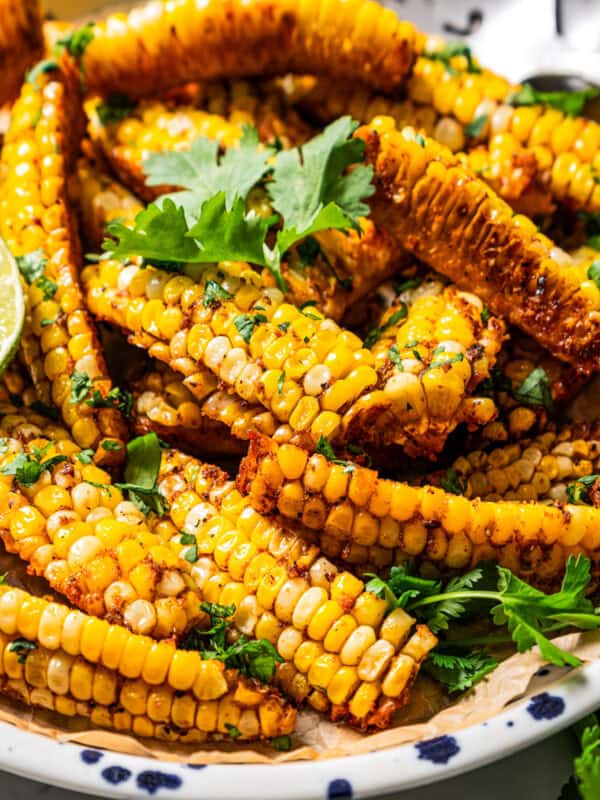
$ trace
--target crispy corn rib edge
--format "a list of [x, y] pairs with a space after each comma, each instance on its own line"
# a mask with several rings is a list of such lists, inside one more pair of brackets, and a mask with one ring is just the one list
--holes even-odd
[[410, 127], [398, 132], [391, 118], [379, 118], [355, 134], [366, 142], [367, 161], [374, 166], [377, 192], [371, 204], [373, 221], [393, 235], [397, 242], [435, 269], [470, 291], [474, 290], [490, 309], [531, 335], [556, 356], [587, 371], [600, 370], [600, 290], [592, 280], [580, 281], [577, 270], [571, 271], [572, 259], [539, 232], [527, 217], [513, 216], [512, 210], [445, 148], [416, 134]]
[[0, 0], [0, 106], [18, 96], [26, 69], [42, 56], [43, 49], [43, 38], [40, 6], [38, 0]]
[[[431, 632], [399, 608], [388, 614], [386, 603], [364, 589], [364, 583], [348, 572], [340, 571], [319, 553], [319, 548], [256, 513], [221, 470], [172, 450], [163, 455], [158, 487], [169, 502], [171, 525], [159, 520], [155, 529], [192, 565], [190, 575], [206, 601], [237, 607], [232, 622], [241, 634], [271, 641], [286, 662], [277, 666], [275, 679], [287, 695], [299, 702], [305, 701], [337, 721], [346, 721], [361, 728], [387, 727], [394, 711], [408, 702], [410, 688], [421, 664], [437, 641]], [[196, 537], [191, 557], [189, 543], [182, 547], [179, 542], [181, 532]]]
[[[110, 390], [111, 383], [95, 328], [84, 303], [79, 282], [81, 255], [74, 211], [68, 193], [67, 181], [78, 149], [82, 123], [78, 75], [64, 56], [59, 68], [37, 76], [33, 82], [26, 82], [14, 107], [2, 154], [4, 176], [0, 208], [0, 232], [15, 256], [34, 256], [43, 264], [43, 273], [27, 287], [27, 320], [21, 347], [40, 400], [47, 405], [56, 404], [78, 444], [85, 448], [97, 449], [97, 459], [104, 464], [119, 463], [123, 458], [127, 429], [120, 412], [114, 408], [91, 408], [85, 401], [71, 402], [71, 376], [74, 371], [86, 373], [104, 398]], [[98, 446], [109, 439], [115, 443], [115, 449], [109, 450]]]
[[217, 660], [203, 660], [198, 652], [175, 649], [175, 645], [132, 634], [126, 629], [57, 603], [33, 596], [20, 589], [2, 585], [0, 589], [0, 692], [34, 706], [48, 709], [66, 715], [87, 717], [93, 725], [139, 736], [186, 743], [199, 743], [212, 739], [226, 739], [232, 727], [237, 728], [239, 740], [264, 739], [292, 733], [297, 713], [275, 690], [244, 677]]
[[[86, 267], [82, 275], [89, 310], [98, 318], [117, 325], [129, 334], [130, 342], [146, 348], [150, 354], [186, 376], [185, 383], [200, 400], [208, 395], [218, 378], [223, 388], [252, 405], [263, 405], [280, 423], [274, 435], [280, 439], [296, 437], [314, 446], [321, 435], [338, 442], [380, 440], [410, 445], [411, 452], [431, 453], [426, 430], [419, 433], [413, 425], [417, 416], [427, 411], [429, 394], [441, 410], [444, 397], [451, 412], [445, 429], [449, 431], [462, 420], [460, 413], [454, 413], [467, 393], [467, 386], [484, 377], [484, 361], [490, 369], [504, 331], [499, 320], [467, 319], [467, 327], [474, 325], [467, 337], [470, 345], [485, 331], [485, 356], [476, 347], [467, 351], [465, 360], [472, 375], [445, 373], [455, 365], [445, 363], [426, 372], [422, 382], [415, 374], [398, 375], [385, 384], [385, 374], [377, 371], [374, 357], [359, 337], [326, 318], [313, 306], [301, 310], [284, 301], [282, 293], [276, 288], [260, 288], [230, 276], [208, 271], [202, 281], [218, 280], [233, 297], [213, 306], [203, 304], [204, 283], [196, 283], [184, 276], [174, 276], [149, 267], [141, 269], [109, 260]], [[485, 402], [474, 406], [468, 422], [485, 424], [490, 418], [490, 407]], [[469, 358], [479, 362], [477, 369], [471, 369]], [[373, 425], [376, 418], [386, 421], [384, 425]], [[448, 339], [453, 326], [448, 322]], [[433, 444], [440, 446], [440, 436]]]
[[349, 469], [342, 464], [333, 464], [320, 454], [312, 454], [292, 444], [280, 445], [264, 437], [253, 439], [248, 455], [241, 464], [237, 485], [260, 513], [276, 513], [319, 533], [319, 543], [324, 554], [359, 564], [373, 564], [378, 567], [413, 561], [441, 573], [468, 569], [483, 560], [493, 560], [542, 588], [559, 585], [568, 555], [582, 553], [592, 559], [594, 573], [599, 573], [600, 547], [600, 510], [584, 505], [547, 505], [540, 503], [488, 502], [448, 493], [433, 486], [415, 487], [396, 481], [381, 479], [376, 471], [354, 465]]
[[125, 14], [113, 14], [94, 28], [95, 35], [82, 60], [91, 90], [104, 94], [112, 92], [141, 96], [191, 81], [198, 80], [275, 75], [290, 72], [328, 74], [343, 79], [361, 79], [381, 90], [394, 90], [402, 84], [413, 63], [420, 36], [409, 23], [399, 21], [395, 14], [368, 0], [335, 0], [324, 6], [313, 0], [210, 0], [200, 6], [193, 0], [177, 0], [173, 3], [139, 7]]

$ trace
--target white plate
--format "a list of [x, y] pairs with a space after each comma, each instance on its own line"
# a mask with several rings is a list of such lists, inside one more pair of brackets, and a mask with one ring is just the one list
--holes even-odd
[[156, 797], [177, 800], [283, 800], [354, 800], [387, 794], [441, 780], [484, 765], [551, 735], [600, 706], [600, 662], [594, 662], [553, 682], [551, 669], [540, 670], [539, 691], [525, 700], [515, 703], [487, 722], [478, 724], [452, 735], [353, 757], [276, 765], [216, 765], [194, 767], [60, 743], [40, 735], [28, 733], [6, 724], [0, 724], [0, 768], [31, 779], [78, 791], [114, 798]]

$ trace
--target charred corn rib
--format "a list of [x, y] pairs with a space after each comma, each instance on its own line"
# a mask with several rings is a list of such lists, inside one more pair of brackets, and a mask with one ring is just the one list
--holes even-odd
[[[44, 576], [52, 587], [85, 611], [125, 625], [134, 632], [163, 638], [182, 633], [200, 614], [197, 595], [188, 590], [175, 556], [149, 529], [144, 516], [133, 503], [124, 499], [121, 491], [111, 483], [107, 473], [90, 463], [89, 458], [71, 440], [66, 430], [23, 409], [16, 414], [8, 414], [0, 424], [0, 434], [4, 446], [0, 461], [0, 534], [6, 548], [27, 562], [32, 573]], [[53, 458], [49, 468], [42, 471], [35, 483], [25, 481], [15, 467], [25, 459], [31, 467]]]
[[91, 724], [138, 736], [193, 743], [216, 738], [226, 738], [232, 725], [236, 728], [240, 739], [248, 740], [268, 738], [293, 732], [296, 713], [275, 690], [248, 679], [216, 660], [203, 660], [198, 652], [175, 649], [173, 645], [132, 634], [124, 628], [7, 586], [0, 586], [0, 691], [33, 706], [49, 709], [67, 716], [89, 717]]
[[77, 168], [79, 202], [78, 206], [82, 224], [82, 234], [88, 249], [99, 250], [105, 237], [107, 224], [117, 219], [125, 224], [132, 225], [136, 216], [143, 208], [142, 203], [120, 183], [101, 170], [97, 165], [86, 159], [80, 159]]
[[277, 512], [286, 519], [300, 522], [311, 530], [320, 531], [321, 549], [332, 557], [352, 559], [356, 564], [373, 563], [380, 565], [414, 561], [437, 573], [470, 568], [483, 560], [496, 561], [539, 586], [553, 586], [559, 582], [569, 554], [585, 553], [597, 565], [600, 560], [600, 510], [584, 505], [548, 505], [540, 503], [488, 502], [448, 493], [433, 486], [418, 487], [379, 478], [377, 472], [362, 467], [331, 463], [321, 454], [312, 454], [291, 444], [281, 445], [262, 437], [253, 441], [249, 452], [240, 469], [238, 486], [260, 513]]
[[0, 0], [0, 106], [17, 97], [26, 71], [43, 54], [43, 38], [40, 6], [38, 0]]
[[[507, 500], [569, 503], [568, 487], [583, 477], [600, 474], [600, 430], [598, 426], [568, 425], [555, 432], [548, 432], [531, 439], [497, 447], [487, 452], [482, 450], [474, 451], [457, 459], [452, 466], [463, 486], [465, 496], [469, 498], [476, 497], [492, 501]], [[600, 493], [598, 495], [596, 504], [600, 505]]]
[[33, 261], [34, 273], [28, 288], [28, 319], [22, 343], [22, 350], [40, 400], [48, 406], [53, 403], [59, 408], [77, 443], [84, 448], [97, 448], [102, 441], [113, 440], [117, 449], [98, 449], [98, 456], [102, 463], [113, 463], [123, 457], [126, 428], [120, 413], [114, 408], [93, 408], [84, 401], [72, 403], [70, 396], [71, 374], [75, 371], [87, 374], [103, 398], [110, 391], [111, 384], [96, 332], [83, 302], [78, 273], [81, 256], [74, 214], [67, 192], [67, 182], [79, 144], [80, 123], [79, 80], [64, 57], [60, 68], [37, 76], [25, 84], [13, 110], [11, 123], [2, 153], [4, 180], [0, 201], [0, 231], [14, 255]]
[[378, 191], [372, 203], [373, 221], [393, 235], [399, 244], [467, 290], [476, 292], [492, 311], [531, 335], [556, 356], [586, 371], [600, 369], [600, 289], [591, 281], [581, 282], [570, 257], [537, 231], [535, 225], [525, 217], [514, 216], [509, 206], [463, 166], [446, 148], [414, 134], [413, 129], [396, 130], [391, 118], [382, 118], [356, 132], [367, 144], [367, 159], [374, 167]]
[[137, 96], [149, 95], [188, 81], [301, 73], [326, 74], [345, 80], [360, 79], [378, 89], [385, 91], [397, 89], [403, 82], [413, 63], [420, 37], [412, 25], [398, 20], [394, 13], [369, 0], [334, 0], [325, 6], [310, 0], [249, 0], [209, 0], [201, 6], [192, 0], [178, 0], [174, 3], [136, 8], [129, 13], [112, 15], [95, 28], [95, 38], [85, 52], [83, 63], [91, 89], [105, 95], [114, 92]]
[[173, 451], [164, 455], [158, 484], [170, 504], [171, 529], [162, 521], [157, 524], [165, 538], [171, 537], [176, 551], [189, 552], [190, 547], [180, 545], [180, 533], [195, 535], [195, 560], [190, 573], [206, 601], [236, 606], [233, 624], [244, 635], [270, 640], [286, 662], [277, 666], [276, 680], [286, 694], [298, 702], [306, 701], [335, 720], [346, 720], [361, 728], [386, 727], [393, 712], [408, 701], [408, 692], [421, 664], [437, 640], [425, 626], [414, 626], [414, 619], [401, 609], [396, 609], [386, 616], [386, 603], [364, 589], [364, 583], [347, 572], [340, 572], [305, 539], [279, 527], [255, 512], [222, 471]]
[[[292, 108], [280, 116], [275, 110], [276, 103], [268, 98], [257, 101], [252, 111], [241, 108], [232, 100], [226, 113], [218, 114], [188, 105], [181, 105], [158, 100], [143, 101], [135, 107], [122, 119], [105, 125], [101, 122], [102, 110], [107, 104], [95, 105], [95, 100], [89, 104], [90, 134], [120, 179], [139, 196], [150, 202], [171, 187], [146, 186], [142, 161], [152, 152], [186, 149], [200, 136], [216, 140], [225, 148], [237, 146], [246, 126], [251, 125], [257, 128], [261, 142], [278, 142], [287, 147], [304, 142], [310, 137], [312, 130]], [[242, 94], [242, 86], [230, 88], [232, 97], [237, 98]]]
[[[251, 429], [238, 400], [219, 392], [209, 396], [201, 405], [185, 385], [181, 376], [159, 362], [155, 362], [133, 386], [134, 404], [133, 418], [136, 431], [141, 434], [153, 431], [161, 438], [191, 453], [238, 454], [244, 450], [241, 442], [231, 436], [240, 426], [243, 439], [247, 437], [247, 430]], [[230, 415], [227, 409], [230, 400], [236, 405], [230, 427], [232, 431], [218, 418], [221, 413], [230, 421]], [[203, 407], [207, 405], [213, 417], [204, 416]], [[274, 426], [261, 430], [265, 433], [272, 433]]]
[[[377, 371], [374, 354], [366, 348], [360, 338], [325, 317], [312, 305], [301, 310], [283, 301], [283, 294], [274, 287], [264, 289], [218, 272], [206, 271], [201, 284], [151, 268], [125, 267], [112, 260], [86, 267], [83, 274], [89, 308], [99, 318], [117, 325], [130, 334], [130, 340], [186, 376], [185, 384], [201, 400], [214, 390], [217, 378], [224, 390], [232, 392], [251, 405], [262, 405], [281, 423], [275, 434], [279, 440], [295, 437], [313, 446], [322, 435], [335, 442], [406, 442], [405, 425], [414, 423], [415, 407], [419, 413], [428, 405], [419, 381], [402, 378], [387, 383]], [[203, 302], [204, 288], [208, 280], [217, 281], [231, 297], [214, 306]], [[488, 340], [485, 356], [490, 362], [502, 336], [500, 323], [494, 320], [482, 335]], [[437, 397], [444, 392], [445, 367], [437, 367], [426, 387]], [[422, 444], [414, 434], [410, 452], [428, 452], [429, 443], [424, 435]], [[489, 421], [488, 403], [481, 404], [482, 422]], [[385, 413], [385, 425], [375, 425], [373, 421]], [[461, 400], [451, 397], [456, 409]], [[452, 326], [447, 323], [448, 339]]]
[[408, 453], [439, 452], [451, 431], [462, 421], [472, 428], [489, 422], [497, 415], [493, 399], [472, 395], [481, 381], [488, 378], [501, 346], [504, 333], [504, 323], [489, 314], [482, 319], [483, 306], [479, 298], [434, 279], [426, 279], [416, 287], [412, 285], [396, 294], [391, 285], [380, 287], [379, 291], [391, 294], [394, 299], [366, 340], [373, 352], [375, 369], [385, 382], [379, 398], [374, 393], [355, 403], [351, 413], [359, 425], [371, 425], [385, 430], [394, 411], [386, 401], [385, 392], [395, 397], [395, 402], [405, 407], [404, 441], [396, 440]]

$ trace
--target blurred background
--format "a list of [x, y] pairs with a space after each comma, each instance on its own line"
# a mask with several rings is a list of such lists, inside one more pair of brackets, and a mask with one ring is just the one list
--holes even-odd
[[[399, 15], [414, 22], [424, 31], [443, 35], [446, 39], [467, 41], [477, 55], [485, 54], [484, 64], [514, 81], [518, 81], [542, 74], [562, 74], [600, 83], [600, 0], [383, 0], [384, 4], [395, 9]], [[108, 3], [101, 0], [46, 0], [47, 9], [58, 18], [74, 19], [80, 17], [97, 18], [108, 8], [127, 7], [128, 3]]]

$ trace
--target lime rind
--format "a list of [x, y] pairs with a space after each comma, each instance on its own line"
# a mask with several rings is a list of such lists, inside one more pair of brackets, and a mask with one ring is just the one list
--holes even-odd
[[23, 329], [25, 317], [25, 302], [21, 278], [16, 262], [3, 239], [0, 236], [0, 377], [12, 359], [18, 347]]

